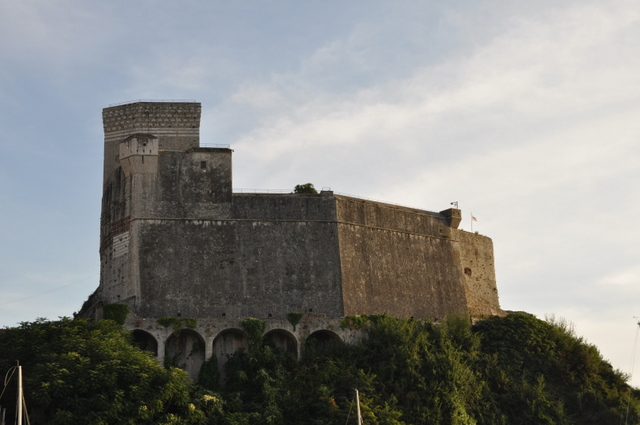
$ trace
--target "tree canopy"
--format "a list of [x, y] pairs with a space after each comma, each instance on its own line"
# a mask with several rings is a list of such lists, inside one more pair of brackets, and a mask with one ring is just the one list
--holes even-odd
[[[192, 425], [290, 424], [335, 425], [355, 422], [354, 388], [359, 388], [362, 413], [366, 425], [488, 425], [515, 424], [582, 425], [640, 423], [639, 392], [626, 384], [626, 377], [603, 360], [597, 348], [578, 338], [564, 321], [542, 321], [527, 313], [515, 313], [470, 324], [465, 317], [450, 317], [441, 324], [383, 316], [345, 317], [342, 326], [358, 328], [364, 336], [357, 344], [348, 345], [335, 340], [309, 340], [302, 360], [279, 349], [264, 337], [264, 321], [247, 319], [243, 323], [250, 347], [233, 354], [226, 365], [224, 387], [219, 384], [215, 359], [205, 362], [197, 385], [190, 382], [183, 370], [162, 367], [156, 360], [131, 344], [129, 333], [110, 319], [94, 323], [82, 320], [36, 321], [0, 332], [0, 367], [7, 371], [18, 359], [24, 368], [26, 398], [33, 423], [56, 424], [187, 424]], [[14, 395], [5, 393], [0, 403], [11, 408]]]
[[[174, 368], [166, 369], [159, 366], [157, 360], [131, 344], [129, 334], [118, 324], [110, 320], [92, 322], [64, 318], [58, 321], [39, 320], [5, 330], [0, 336], [0, 370], [7, 370], [18, 361], [23, 367], [25, 397], [32, 423], [59, 424], [105, 424], [160, 423], [173, 413], [188, 410], [191, 387], [184, 371]], [[15, 398], [15, 390], [10, 386], [1, 402], [5, 406], [12, 408], [12, 402]]]
[[301, 193], [312, 194], [316, 194], [318, 193], [313, 184], [311, 183], [306, 183], [304, 184], [296, 185], [294, 189], [294, 193], [301, 194]]

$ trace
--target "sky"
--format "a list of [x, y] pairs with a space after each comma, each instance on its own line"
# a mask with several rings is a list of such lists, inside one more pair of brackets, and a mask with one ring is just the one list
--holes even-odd
[[98, 286], [103, 140], [101, 113], [105, 106], [140, 99], [192, 99], [202, 103], [201, 143], [229, 145], [234, 151], [234, 189], [287, 190], [305, 182], [340, 193], [435, 211], [448, 209], [455, 200], [463, 212], [462, 229], [471, 230], [471, 214], [477, 218], [472, 229], [493, 239], [499, 296], [502, 308], [573, 323], [574, 331], [640, 387], [640, 366], [635, 361], [640, 303], [640, 2], [623, 0], [564, 0], [338, 1], [332, 0], [196, 1], [0, 0], [0, 328], [43, 317], [51, 319], [72, 315]]

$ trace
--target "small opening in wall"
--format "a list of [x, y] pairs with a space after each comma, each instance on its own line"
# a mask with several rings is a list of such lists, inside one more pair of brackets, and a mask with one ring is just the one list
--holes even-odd
[[471, 268], [467, 267], [465, 267], [464, 270], [464, 274], [469, 275], [467, 276], [471, 276], [472, 275], [472, 271]]
[[222, 317], [226, 317], [226, 313], [223, 312], [222, 315]]
[[181, 313], [179, 312], [177, 312], [177, 317], [181, 317]]
[[207, 162], [205, 161], [201, 161], [200, 164], [200, 168], [202, 169], [206, 169], [207, 167]]
[[269, 312], [268, 317], [271, 318], [272, 316], [271, 312], [270, 314]]

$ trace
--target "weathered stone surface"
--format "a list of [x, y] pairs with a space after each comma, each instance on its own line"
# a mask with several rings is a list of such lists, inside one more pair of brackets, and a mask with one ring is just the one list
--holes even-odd
[[459, 231], [456, 236], [459, 240], [461, 263], [463, 268], [464, 284], [467, 301], [467, 307], [471, 315], [478, 318], [503, 314], [499, 305], [496, 281], [492, 240], [488, 237], [472, 233]]
[[140, 224], [140, 270], [141, 292], [136, 310], [144, 316], [179, 315], [194, 317], [234, 317], [283, 318], [288, 312], [320, 312], [336, 318], [343, 315], [340, 294], [339, 258], [336, 245], [324, 244], [320, 241], [337, 241], [335, 226], [329, 223], [284, 221], [190, 220], [147, 220]]
[[350, 198], [338, 197], [339, 230], [345, 314], [349, 315], [386, 313], [394, 316], [424, 318], [431, 320], [440, 319], [451, 313], [466, 313], [467, 306], [457, 241], [451, 237], [452, 231], [445, 217], [439, 214]]

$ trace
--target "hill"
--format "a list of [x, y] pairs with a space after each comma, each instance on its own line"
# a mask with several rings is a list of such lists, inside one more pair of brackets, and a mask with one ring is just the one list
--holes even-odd
[[[98, 424], [141, 423], [186, 424], [338, 424], [355, 423], [353, 408], [354, 387], [360, 390], [363, 414], [366, 425], [433, 424], [443, 425], [550, 424], [638, 424], [640, 419], [640, 392], [626, 384], [626, 376], [604, 361], [597, 348], [576, 336], [564, 321], [542, 321], [529, 314], [518, 312], [469, 324], [466, 318], [450, 317], [441, 324], [383, 316], [345, 317], [343, 326], [361, 329], [364, 338], [352, 345], [332, 341], [308, 343], [302, 360], [285, 353], [263, 339], [264, 321], [249, 318], [242, 323], [250, 341], [248, 350], [235, 353], [227, 364], [225, 385], [221, 388], [214, 356], [202, 368], [198, 385], [192, 385], [180, 369], [162, 367], [146, 353], [131, 344], [129, 334], [120, 326], [108, 320], [91, 323], [83, 320], [35, 321], [0, 333], [0, 368], [8, 371], [18, 359], [24, 367], [26, 400], [33, 423]], [[14, 399], [9, 388], [0, 403], [11, 408]]]

